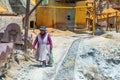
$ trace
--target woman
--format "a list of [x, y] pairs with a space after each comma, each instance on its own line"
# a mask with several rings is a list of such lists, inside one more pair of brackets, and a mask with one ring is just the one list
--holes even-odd
[[40, 32], [36, 37], [36, 39], [34, 41], [33, 46], [34, 50], [37, 43], [37, 52], [35, 58], [36, 56], [36, 59], [42, 63], [42, 67], [46, 67], [46, 65], [47, 65], [49, 60], [50, 54], [51, 51], [53, 46], [52, 45], [52, 41], [50, 36], [46, 31], [46, 26], [42, 26], [39, 28]]

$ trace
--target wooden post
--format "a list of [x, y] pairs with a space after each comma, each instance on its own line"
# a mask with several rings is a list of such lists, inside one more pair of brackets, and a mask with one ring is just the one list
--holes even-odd
[[27, 49], [28, 45], [27, 47], [28, 41], [27, 43], [28, 34], [28, 30], [29, 26], [28, 28], [29, 22], [29, 16], [30, 4], [30, 0], [26, 0], [27, 2], [26, 7], [26, 11], [25, 24], [25, 29], [24, 42], [24, 48], [25, 54], [27, 51]]
[[107, 0], [107, 9], [109, 9], [109, 1]]
[[116, 32], [118, 32], [118, 28], [117, 21], [117, 12], [116, 10], [116, 15], [115, 22]]
[[106, 31], [108, 31], [109, 26], [108, 17], [109, 19], [109, 14], [107, 12], [107, 16], [106, 20], [107, 24], [106, 27]]
[[95, 13], [93, 13], [93, 22], [92, 31], [92, 35], [94, 35], [95, 31]]
[[36, 10], [34, 13], [34, 21], [33, 32], [35, 32], [36, 24]]
[[96, 15], [96, 3], [95, 2], [97, 1], [94, 0], [93, 7], [94, 5], [93, 10], [93, 22], [92, 31], [92, 35], [94, 35], [95, 31], [95, 25], [96, 19], [95, 21]]

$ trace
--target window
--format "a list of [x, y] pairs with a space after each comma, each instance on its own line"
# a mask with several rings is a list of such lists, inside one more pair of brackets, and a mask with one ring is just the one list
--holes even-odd
[[67, 18], [67, 20], [71, 20], [70, 15], [68, 15]]
[[42, 5], [48, 5], [48, 0], [43, 0], [42, 3]]

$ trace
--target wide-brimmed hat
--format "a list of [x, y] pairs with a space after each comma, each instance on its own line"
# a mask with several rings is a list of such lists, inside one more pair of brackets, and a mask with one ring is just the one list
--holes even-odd
[[46, 31], [46, 26], [40, 26], [39, 30], [42, 30]]

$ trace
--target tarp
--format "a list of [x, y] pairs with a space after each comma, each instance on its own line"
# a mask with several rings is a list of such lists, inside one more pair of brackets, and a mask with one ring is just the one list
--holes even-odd
[[4, 12], [8, 11], [7, 8], [5, 8], [2, 4], [2, 2], [0, 2], [0, 11], [4, 11], [2, 12], [6, 11]]
[[6, 11], [4, 12], [9, 11], [7, 9], [1, 6], [0, 7], [0, 11], [4, 11], [2, 12]]
[[0, 0], [1, 6], [2, 6], [8, 10], [8, 12], [13, 12], [13, 11], [10, 4], [8, 0]]

